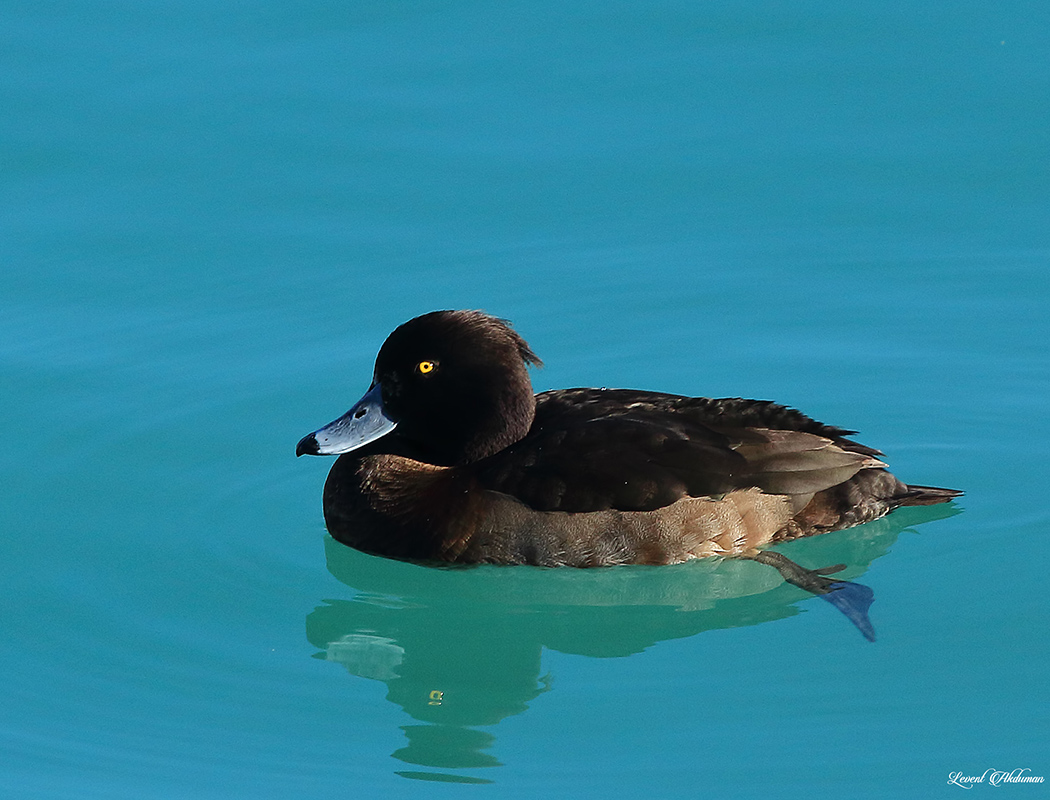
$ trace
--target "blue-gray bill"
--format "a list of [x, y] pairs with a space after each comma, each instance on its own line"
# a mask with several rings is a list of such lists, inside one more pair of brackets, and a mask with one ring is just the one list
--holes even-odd
[[397, 423], [388, 416], [383, 406], [380, 383], [375, 382], [366, 394], [344, 415], [300, 440], [296, 449], [296, 455], [337, 455], [355, 450], [389, 433], [396, 427]]

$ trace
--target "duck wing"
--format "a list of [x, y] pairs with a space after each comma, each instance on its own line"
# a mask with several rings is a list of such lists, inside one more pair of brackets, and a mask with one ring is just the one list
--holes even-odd
[[616, 509], [626, 511], [655, 510], [687, 496], [709, 496], [752, 487], [774, 494], [809, 495], [848, 480], [861, 469], [886, 466], [875, 458], [878, 452], [844, 438], [852, 432], [823, 425], [794, 410], [771, 403], [733, 398], [715, 400], [627, 390], [574, 389], [538, 394], [536, 417], [529, 435], [512, 446], [473, 465], [483, 488], [505, 493], [538, 510], [576, 512]]

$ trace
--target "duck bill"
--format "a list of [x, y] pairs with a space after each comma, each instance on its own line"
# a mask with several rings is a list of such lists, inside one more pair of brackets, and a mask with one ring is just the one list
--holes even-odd
[[395, 428], [397, 423], [387, 415], [382, 402], [381, 386], [377, 381], [362, 398], [343, 416], [303, 438], [297, 445], [296, 455], [336, 455], [353, 451], [387, 434]]

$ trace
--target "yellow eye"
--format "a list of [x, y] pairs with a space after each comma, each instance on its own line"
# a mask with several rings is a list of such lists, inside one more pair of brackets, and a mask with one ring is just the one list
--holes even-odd
[[427, 360], [419, 362], [416, 366], [416, 370], [421, 374], [428, 374], [434, 371], [437, 365], [435, 361]]

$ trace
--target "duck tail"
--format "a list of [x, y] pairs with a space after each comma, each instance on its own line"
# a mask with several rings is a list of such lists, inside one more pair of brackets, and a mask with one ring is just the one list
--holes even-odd
[[964, 493], [959, 490], [908, 484], [906, 493], [895, 498], [900, 506], [919, 506], [934, 505], [948, 502]]

